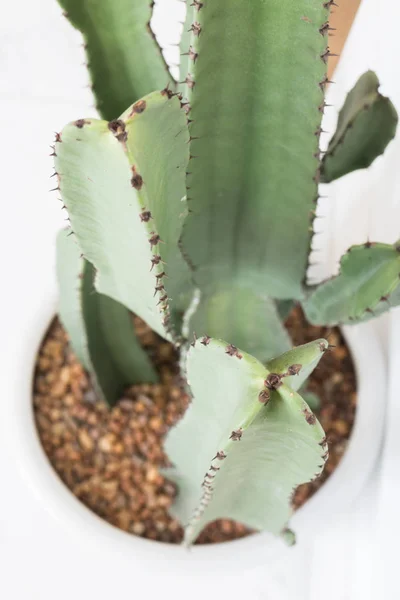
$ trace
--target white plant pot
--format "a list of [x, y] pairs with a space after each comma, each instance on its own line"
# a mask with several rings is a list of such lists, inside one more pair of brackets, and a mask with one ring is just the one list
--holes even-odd
[[[15, 383], [14, 397], [8, 399], [8, 404], [13, 406], [8, 431], [9, 437], [7, 441], [26, 482], [45, 508], [53, 515], [57, 522], [75, 536], [80, 548], [88, 546], [88, 552], [95, 551], [108, 556], [110, 565], [120, 556], [131, 557], [132, 572], [158, 572], [165, 570], [180, 577], [184, 573], [185, 577], [207, 576], [227, 574], [252, 568], [260, 564], [268, 565], [288, 551], [282, 541], [262, 532], [241, 540], [222, 544], [195, 547], [188, 551], [181, 547], [145, 540], [123, 532], [111, 526], [90, 511], [74, 497], [61, 481], [51, 467], [40, 444], [34, 423], [31, 392], [33, 371], [37, 351], [54, 312], [54, 297], [41, 305], [40, 314], [36, 310], [29, 321], [29, 330], [25, 330], [20, 342], [25, 348], [16, 357], [15, 373], [20, 374]], [[345, 455], [338, 468], [324, 485], [293, 517], [291, 524], [296, 531], [299, 545], [307, 536], [307, 531], [314, 531], [327, 521], [331, 522], [339, 512], [347, 510], [359, 494], [374, 465], [381, 443], [384, 418], [384, 400], [386, 392], [386, 377], [382, 349], [373, 324], [367, 323], [362, 325], [344, 328], [344, 334], [351, 350], [357, 373], [358, 389], [358, 402], [355, 426]], [[46, 290], [42, 290], [44, 298]]]

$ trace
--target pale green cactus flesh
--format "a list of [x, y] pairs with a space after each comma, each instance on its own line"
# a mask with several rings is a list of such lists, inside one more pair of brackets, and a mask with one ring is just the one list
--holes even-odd
[[257, 358], [260, 362], [265, 362], [273, 357], [286, 351], [291, 347], [291, 340], [281, 321], [274, 301], [264, 295], [256, 295], [252, 290], [231, 287], [207, 297], [200, 302], [190, 321], [189, 331], [194, 335], [201, 337], [210, 333], [220, 339], [229, 339], [231, 343]]
[[69, 336], [72, 347], [77, 357], [88, 372], [90, 376], [99, 399], [105, 400], [111, 407], [118, 399], [126, 385], [147, 382], [157, 383], [158, 377], [136, 336], [131, 315], [124, 306], [107, 297], [97, 293], [94, 288], [95, 270], [91, 264], [83, 260], [75, 240], [65, 231], [60, 231], [57, 240], [57, 271], [60, 293], [59, 315], [62, 322]]
[[190, 349], [187, 359], [187, 376], [194, 398], [183, 418], [167, 436], [166, 451], [174, 466], [170, 476], [178, 484], [179, 494], [170, 511], [186, 525], [185, 544], [192, 544], [206, 524], [218, 518], [232, 518], [253, 528], [279, 534], [285, 527], [291, 513], [290, 501], [293, 491], [299, 484], [312, 480], [320, 474], [327, 456], [325, 434], [313, 413], [295, 390], [284, 383], [290, 376], [297, 385], [302, 380], [301, 371], [315, 365], [328, 347], [326, 340], [318, 340], [311, 345], [293, 350], [289, 356], [294, 359], [293, 365], [287, 365], [287, 357], [272, 363], [288, 369], [273, 374], [254, 358], [229, 344], [209, 338], [198, 339]]
[[194, 2], [189, 47], [189, 72], [181, 73], [190, 121], [190, 159], [187, 180], [189, 205], [192, 212], [184, 226], [183, 245], [195, 267], [196, 282], [204, 290], [222, 289], [234, 281], [277, 299], [301, 297], [311, 233], [309, 229], [317, 193], [318, 148], [326, 77], [329, 3], [318, 0], [256, 0], [249, 2], [238, 0], [219, 0], [219, 2]]
[[169, 83], [173, 85], [173, 81], [160, 49], [150, 28], [150, 21], [152, 14], [152, 6], [150, 0], [58, 0], [68, 18], [75, 27], [81, 31], [84, 37], [89, 69], [92, 77], [92, 88], [97, 100], [97, 108], [104, 119], [114, 119], [136, 100], [158, 89], [162, 89]]
[[188, 157], [188, 137], [186, 117], [177, 97], [172, 97], [168, 91], [154, 93], [139, 101], [124, 113], [123, 118], [109, 123], [93, 119], [82, 119], [68, 125], [57, 138], [55, 149], [56, 156], [55, 163], [62, 198], [68, 211], [72, 229], [85, 258], [93, 264], [97, 271], [95, 283], [97, 290], [119, 302], [141, 317], [158, 333], [168, 339], [175, 339], [176, 333], [172, 322], [182, 303], [190, 292], [189, 270], [180, 253], [178, 243], [183, 220], [186, 214], [185, 189], [185, 173]]
[[400, 304], [400, 248], [399, 243], [393, 245], [369, 242], [363, 245], [353, 247], [342, 257], [339, 274], [331, 279], [317, 286], [303, 305], [308, 320], [314, 324], [325, 324], [330, 325], [352, 323], [356, 321], [364, 321], [385, 311], [390, 307]]
[[339, 116], [337, 128], [322, 162], [321, 177], [322, 182], [329, 182], [355, 170], [369, 167], [378, 156], [384, 152], [388, 144], [395, 135], [398, 119], [396, 111], [391, 101], [379, 93], [379, 82], [377, 76], [371, 70], [362, 75], [353, 89], [348, 95]]

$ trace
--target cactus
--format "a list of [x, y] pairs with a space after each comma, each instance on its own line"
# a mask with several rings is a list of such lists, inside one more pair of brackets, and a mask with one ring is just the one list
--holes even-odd
[[400, 302], [400, 243], [393, 245], [368, 242], [366, 244], [352, 247], [341, 259], [341, 266], [339, 275], [326, 282], [320, 284], [303, 305], [308, 319], [312, 324], [321, 324], [334, 325], [338, 323], [349, 323], [367, 320], [384, 312], [391, 306], [397, 306]]
[[97, 100], [97, 108], [104, 119], [111, 120], [120, 114], [135, 101], [157, 89], [161, 89], [173, 81], [151, 28], [150, 23], [152, 11], [150, 0], [58, 0], [70, 22], [83, 33], [88, 65], [91, 75], [93, 91]]
[[90, 374], [93, 385], [99, 397], [104, 400], [111, 406], [119, 399], [124, 388], [130, 384], [146, 382], [156, 383], [158, 379], [149, 359], [139, 344], [134, 331], [132, 318], [126, 308], [108, 297], [95, 292], [94, 287], [95, 272], [92, 265], [80, 257], [80, 252], [72, 236], [68, 236], [68, 230], [64, 230], [59, 233], [57, 240], [57, 269], [60, 293], [59, 313], [62, 322], [71, 339], [77, 357]]
[[185, 175], [188, 153], [186, 118], [178, 99], [164, 91], [153, 93], [132, 106], [117, 120], [110, 122], [84, 118], [65, 127], [55, 144], [55, 167], [58, 174], [60, 191], [69, 215], [72, 227], [85, 258], [93, 263], [97, 271], [95, 285], [98, 292], [109, 296], [142, 317], [158, 334], [172, 340], [180, 336], [175, 324], [190, 292], [189, 270], [177, 246], [183, 220], [186, 215], [185, 190]]
[[229, 517], [257, 529], [267, 529], [277, 535], [284, 530], [290, 515], [290, 502], [293, 489], [319, 475], [327, 457], [326, 439], [322, 428], [309, 408], [296, 391], [304, 380], [303, 371], [307, 374], [315, 367], [329, 344], [323, 339], [294, 349], [264, 366], [253, 357], [221, 341], [206, 338], [198, 340], [190, 350], [187, 359], [187, 375], [194, 399], [181, 422], [170, 432], [166, 442], [166, 449], [175, 469], [168, 475], [178, 484], [180, 492], [172, 510], [174, 515], [186, 524], [185, 544], [192, 543], [206, 524], [218, 518]]
[[[293, 542], [293, 536], [286, 526], [290, 513], [290, 496], [295, 486], [320, 474], [327, 451], [325, 436], [311, 410], [298, 393], [328, 346], [323, 339], [293, 350], [283, 321], [295, 302], [301, 302], [311, 323], [336, 324], [362, 321], [399, 303], [399, 246], [368, 242], [343, 256], [339, 275], [317, 286], [308, 286], [306, 276], [320, 181], [328, 182], [356, 169], [365, 168], [385, 150], [397, 127], [397, 114], [392, 104], [378, 92], [379, 82], [372, 72], [365, 73], [350, 93], [339, 116], [338, 127], [323, 159], [319, 147], [329, 55], [329, 13], [334, 0], [189, 0], [181, 44], [181, 75], [178, 87], [165, 84], [163, 59], [147, 28], [150, 17], [148, 0], [110, 2], [61, 0], [74, 24], [84, 33], [99, 108], [105, 120], [79, 119], [57, 134], [55, 150], [59, 189], [69, 214], [73, 236], [84, 257], [97, 298], [109, 297], [121, 310], [135, 312], [157, 332], [180, 348], [183, 376], [187, 373], [194, 399], [182, 421], [167, 435], [166, 448], [175, 468], [169, 473], [180, 489], [172, 512], [186, 525], [185, 543], [191, 544], [205, 524], [216, 517], [233, 517], [254, 528], [270, 530]], [[77, 329], [71, 340], [83, 363], [91, 369], [82, 332], [85, 326], [78, 305], [68, 330]], [[61, 312], [68, 316], [68, 304], [77, 301], [62, 285], [70, 275], [61, 272]]]
[[382, 153], [395, 134], [398, 119], [396, 111], [390, 100], [379, 93], [379, 82], [375, 73], [368, 70], [359, 80], [347, 97], [338, 119], [337, 131], [331, 140], [327, 151], [322, 162], [321, 173], [321, 180], [327, 183], [357, 169], [366, 168]]

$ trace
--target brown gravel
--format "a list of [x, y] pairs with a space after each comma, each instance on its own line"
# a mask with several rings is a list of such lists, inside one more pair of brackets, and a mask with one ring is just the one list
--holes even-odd
[[[182, 415], [189, 401], [179, 378], [176, 355], [171, 345], [161, 340], [139, 320], [134, 320], [143, 345], [148, 351], [160, 374], [160, 383], [156, 385], [143, 384], [130, 387], [117, 406], [109, 411], [105, 405], [96, 400], [88, 378], [70, 350], [66, 334], [57, 319], [53, 322], [38, 355], [34, 384], [33, 400], [36, 422], [42, 445], [56, 472], [77, 498], [102, 518], [122, 530], [151, 539], [178, 544], [182, 539], [182, 528], [167, 512], [176, 492], [175, 487], [159, 473], [159, 469], [167, 465], [167, 459], [162, 448], [162, 439], [166, 432]], [[293, 501], [295, 507], [299, 506], [322, 485], [338, 464], [344, 452], [353, 423], [356, 403], [355, 380], [351, 358], [339, 331], [335, 329], [327, 336], [326, 329], [307, 326], [300, 311], [296, 309], [287, 322], [295, 345], [325, 336], [336, 347], [327, 352], [311, 378], [309, 388], [320, 396], [322, 403], [318, 416], [328, 436], [330, 455], [323, 474], [317, 481], [298, 488]], [[248, 535], [251, 531], [242, 525], [228, 520], [221, 520], [207, 526], [197, 543], [222, 542]]]

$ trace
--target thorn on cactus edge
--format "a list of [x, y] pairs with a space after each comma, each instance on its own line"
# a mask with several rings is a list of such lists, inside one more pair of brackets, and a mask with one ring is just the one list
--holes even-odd
[[143, 180], [142, 176], [138, 173], [137, 172], [134, 166], [133, 165], [132, 170], [133, 175], [131, 179], [131, 184], [136, 190], [140, 191], [142, 188], [143, 184]]
[[208, 346], [211, 340], [212, 339], [208, 336], [204, 336], [201, 341], [200, 343], [205, 346]]
[[79, 119], [74, 123], [77, 128], [81, 129], [83, 128], [85, 124], [90, 124], [90, 121], [83, 119]]
[[181, 102], [181, 108], [183, 109], [186, 114], [186, 115], [190, 113], [191, 107], [190, 103], [186, 102]]
[[364, 248], [368, 249], [372, 248], [375, 244], [375, 243], [368, 240], [366, 243], [365, 241]]
[[319, 86], [322, 91], [324, 91], [327, 84], [334, 84], [335, 82], [331, 80], [326, 76], [319, 82]]
[[188, 32], [193, 32], [194, 35], [198, 37], [199, 37], [202, 30], [201, 24], [199, 22], [195, 21], [191, 26]]
[[165, 288], [163, 284], [159, 284], [155, 286], [155, 290], [154, 297], [157, 293], [164, 292], [165, 292]]
[[160, 255], [154, 255], [151, 260], [152, 266], [150, 270], [152, 270], [154, 266], [160, 264], [158, 263], [163, 262], [162, 259]]
[[220, 469], [220, 467], [216, 467], [212, 465], [210, 466], [210, 470], [211, 470], [215, 472], [219, 471]]
[[339, 5], [333, 0], [328, 0], [323, 3], [323, 7], [326, 9], [330, 9], [333, 6], [338, 7]]
[[266, 387], [270, 390], [276, 391], [282, 384], [282, 375], [275, 373], [270, 373], [264, 382]]
[[226, 458], [226, 454], [225, 452], [221, 450], [222, 451], [218, 451], [214, 458], [212, 460], [218, 459], [219, 460], [224, 460]]
[[[151, 232], [151, 237], [149, 238], [149, 242], [151, 246], [152, 247], [156, 246], [161, 240], [160, 236], [154, 232]], [[153, 258], [155, 258], [154, 256]], [[156, 264], [158, 264], [157, 262]]]
[[50, 156], [57, 157], [57, 155], [55, 151], [55, 147], [56, 146], [52, 145], [50, 147], [53, 151], [50, 155]]
[[165, 277], [167, 277], [166, 273], [164, 272], [166, 271], [162, 271], [161, 273], [155, 275], [156, 279], [159, 280]]
[[121, 119], [117, 119], [109, 122], [108, 125], [109, 130], [113, 133], [117, 140], [123, 143], [126, 142], [127, 138], [126, 126], [125, 123]]
[[191, 74], [189, 72], [184, 81], [183, 81], [179, 83], [183, 84], [185, 83], [188, 87], [189, 89], [193, 89], [195, 85], [195, 82]]
[[325, 436], [319, 443], [320, 446], [324, 446], [327, 445], [327, 437]]
[[[168, 295], [166, 294], [162, 296], [157, 304], [157, 306], [161, 304], [166, 303], [168, 299]], [[164, 310], [163, 306], [162, 309]]]
[[314, 414], [306, 408], [303, 411], [303, 413], [308, 424], [310, 425], [314, 425], [316, 422], [316, 418]]
[[171, 99], [174, 95], [174, 94], [171, 89], [170, 91], [169, 84], [170, 86], [169, 82], [168, 85], [161, 91], [161, 95], [166, 96], [167, 96], [168, 99]]
[[336, 31], [336, 28], [334, 28], [330, 27], [329, 22], [327, 21], [319, 28], [319, 32], [322, 36], [326, 36], [327, 35], [329, 31]]
[[142, 222], [148, 222], [152, 217], [152, 215], [150, 211], [143, 210], [141, 214], [139, 215]]
[[320, 55], [321, 60], [326, 64], [328, 63], [328, 59], [331, 57], [336, 57], [340, 55], [333, 53], [331, 53], [329, 49], [328, 47], [324, 53]]
[[319, 345], [320, 350], [322, 353], [326, 352], [329, 346], [329, 344], [327, 344], [324, 342], [320, 342]]
[[297, 375], [301, 372], [302, 366], [301, 364], [292, 364], [294, 365], [289, 366], [286, 374], [284, 375], [288, 376], [292, 376]]
[[181, 56], [189, 56], [190, 61], [191, 60], [195, 63], [198, 57], [198, 53], [196, 53], [193, 47], [194, 46], [190, 46], [188, 52], [182, 53]]
[[241, 360], [243, 358], [242, 354], [240, 354], [236, 346], [229, 344], [226, 348], [225, 353], [231, 356], [235, 356], [239, 359]]
[[139, 114], [143, 113], [146, 108], [146, 104], [147, 105], [145, 100], [139, 100], [139, 101], [135, 103], [132, 107], [131, 113], [128, 115], [131, 117], [135, 114]]
[[242, 428], [240, 428], [237, 430], [232, 431], [232, 432], [229, 439], [231, 439], [234, 441], [240, 441], [242, 436], [243, 431]]
[[198, 0], [195, 0], [189, 5], [195, 7], [196, 10], [199, 11], [200, 11], [204, 4]]
[[270, 398], [270, 394], [269, 390], [265, 389], [267, 390], [262, 390], [259, 394], [258, 398], [259, 402], [266, 405], [269, 402]]
[[195, 347], [195, 346], [197, 339], [196, 333], [194, 331], [193, 336], [193, 341], [190, 345], [193, 347]]

